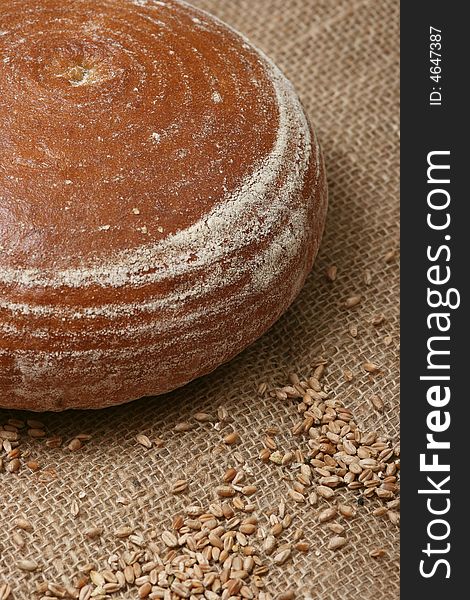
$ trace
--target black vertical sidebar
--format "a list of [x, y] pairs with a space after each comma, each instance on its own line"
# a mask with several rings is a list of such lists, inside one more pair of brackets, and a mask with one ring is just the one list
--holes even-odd
[[[464, 14], [466, 3], [429, 0], [422, 2], [401, 2], [401, 305], [401, 425], [402, 447], [401, 562], [402, 573], [401, 596], [404, 600], [419, 598], [427, 600], [470, 597], [466, 580], [470, 570], [468, 555], [470, 488], [470, 421], [468, 417], [470, 361], [468, 315], [470, 247], [470, 220], [467, 216], [470, 198], [467, 182], [470, 178], [469, 117], [467, 95], [469, 87], [470, 27]], [[421, 453], [427, 466], [434, 460], [437, 466], [435, 471], [420, 469]], [[427, 448], [431, 438], [437, 446]], [[449, 471], [439, 470], [448, 465]]]

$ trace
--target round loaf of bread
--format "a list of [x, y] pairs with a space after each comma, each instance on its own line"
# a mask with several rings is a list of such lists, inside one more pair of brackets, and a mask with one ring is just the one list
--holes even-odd
[[209, 372], [237, 354], [267, 330], [294, 300], [312, 267], [324, 227], [327, 199], [324, 169], [318, 143], [294, 89], [272, 62], [239, 34], [206, 13], [175, 0], [2, 0], [0, 7], [0, 406], [36, 410], [103, 407], [166, 392]]

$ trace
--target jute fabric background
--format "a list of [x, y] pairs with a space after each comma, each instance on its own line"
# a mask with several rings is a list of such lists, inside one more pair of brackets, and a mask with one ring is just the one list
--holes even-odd
[[[16, 599], [34, 599], [34, 585], [44, 579], [62, 582], [72, 580], [81, 565], [91, 561], [104, 566], [107, 557], [123, 545], [112, 534], [119, 525], [131, 525], [143, 533], [170, 528], [172, 516], [191, 503], [209, 504], [226, 468], [233, 464], [233, 449], [220, 444], [224, 432], [235, 426], [242, 436], [238, 449], [252, 472], [249, 480], [260, 489], [254, 500], [263, 514], [287, 495], [281, 467], [260, 463], [258, 455], [267, 426], [278, 425], [282, 431], [275, 439], [284, 451], [294, 445], [290, 429], [298, 417], [295, 404], [256, 394], [259, 383], [266, 381], [270, 388], [285, 385], [290, 371], [309, 376], [313, 359], [321, 355], [329, 360], [325, 377], [334, 396], [353, 411], [362, 429], [375, 430], [397, 442], [399, 431], [398, 347], [399, 282], [397, 260], [389, 252], [398, 248], [399, 224], [398, 179], [399, 156], [398, 59], [399, 41], [397, 0], [194, 0], [194, 4], [213, 13], [244, 33], [276, 61], [295, 85], [317, 129], [324, 151], [329, 183], [330, 204], [326, 232], [314, 270], [294, 305], [266, 335], [228, 365], [172, 394], [98, 412], [76, 412], [42, 415], [49, 435], [62, 435], [66, 441], [82, 431], [93, 437], [80, 451], [70, 452], [65, 448], [50, 449], [33, 440], [21, 446], [40, 462], [42, 469], [36, 474], [23, 467], [17, 475], [0, 471], [0, 580], [10, 581]], [[308, 554], [295, 553], [291, 562], [270, 570], [266, 587], [274, 596], [286, 589], [296, 589], [297, 598], [394, 600], [399, 597], [398, 561], [399, 531], [387, 520], [371, 516], [379, 501], [368, 501], [358, 509], [358, 514], [347, 526], [348, 545], [337, 553], [327, 549], [328, 532], [316, 522], [316, 508], [289, 502], [289, 510], [313, 548]], [[232, 422], [218, 431], [211, 423], [201, 424], [186, 433], [174, 434], [175, 422], [190, 421], [198, 410], [216, 415], [220, 406], [226, 407]], [[14, 518], [24, 514], [35, 526], [21, 550], [11, 542]], [[14, 566], [19, 557], [32, 558], [40, 564], [42, 571], [27, 575]], [[134, 441], [138, 433], [164, 440], [164, 447], [146, 450]], [[190, 483], [188, 492], [177, 497], [169, 492], [172, 481], [185, 477]], [[370, 395], [379, 393], [385, 404], [384, 414], [371, 410]], [[379, 364], [382, 372], [373, 378], [360, 368], [366, 360]], [[343, 308], [346, 297], [361, 294], [362, 304], [350, 310]], [[104, 527], [102, 537], [89, 541], [83, 533], [94, 526]], [[325, 268], [336, 263], [339, 277], [332, 283], [325, 278]], [[376, 561], [368, 556], [370, 549], [383, 547], [387, 555]], [[11, 417], [27, 418], [25, 414], [0, 410], [0, 423]], [[370, 319], [383, 312], [386, 321], [378, 328], [370, 324]], [[137, 598], [135, 588], [112, 598]], [[72, 501], [80, 503], [79, 517], [71, 516]], [[345, 381], [344, 368], [353, 371], [354, 381]], [[350, 327], [357, 326], [357, 337], [351, 336]], [[344, 492], [349, 503], [357, 497]]]

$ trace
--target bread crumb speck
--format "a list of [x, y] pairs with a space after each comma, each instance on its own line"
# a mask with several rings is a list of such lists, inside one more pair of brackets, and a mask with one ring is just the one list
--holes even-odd
[[212, 94], [211, 98], [214, 103], [218, 103], [217, 104], [222, 102], [222, 97], [220, 93], [216, 91], [215, 90]]

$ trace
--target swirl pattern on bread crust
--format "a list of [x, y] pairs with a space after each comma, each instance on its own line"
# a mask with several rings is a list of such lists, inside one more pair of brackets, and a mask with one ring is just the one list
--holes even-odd
[[174, 0], [4, 0], [0, 5], [0, 371], [0, 405], [35, 410], [102, 407], [168, 391], [215, 369], [260, 336], [286, 310], [301, 288], [317, 254], [326, 215], [326, 182], [319, 146], [295, 90], [270, 60], [239, 34], [207, 14]]

